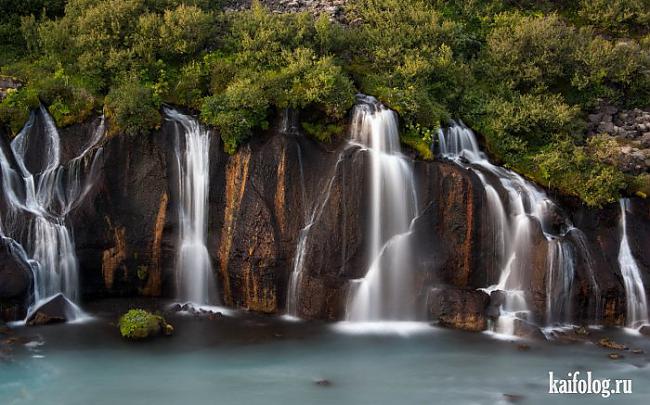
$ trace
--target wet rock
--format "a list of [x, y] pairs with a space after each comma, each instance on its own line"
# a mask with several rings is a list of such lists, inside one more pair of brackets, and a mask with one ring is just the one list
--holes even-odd
[[643, 325], [639, 330], [640, 334], [644, 335], [645, 336], [650, 336], [650, 325]]
[[489, 303], [489, 297], [485, 292], [478, 290], [451, 288], [434, 288], [429, 292], [428, 299], [428, 311], [430, 319], [439, 321], [439, 325], [452, 328], [476, 332], [487, 330], [487, 310]]
[[523, 395], [517, 394], [503, 394], [504, 399], [508, 402], [511, 403], [518, 403], [523, 401], [525, 397]]
[[520, 351], [529, 351], [531, 347], [528, 344], [520, 343], [518, 344], [517, 345], [517, 350]]
[[8, 239], [0, 238], [0, 319], [12, 320], [16, 320], [24, 317], [31, 292], [33, 275], [27, 262], [21, 256], [14, 242]]
[[333, 385], [331, 381], [327, 379], [317, 379], [319, 380], [315, 380], [314, 383], [319, 386], [326, 387], [328, 387]]
[[514, 319], [514, 335], [525, 339], [536, 340], [547, 340], [540, 328], [530, 323], [520, 319]]
[[552, 330], [548, 333], [549, 339], [555, 342], [559, 343], [568, 344], [581, 343], [587, 341], [587, 336], [579, 335], [573, 330], [568, 331], [559, 329], [561, 330]]
[[501, 306], [505, 304], [506, 296], [504, 292], [500, 290], [495, 290], [490, 293], [490, 298], [489, 305], [487, 311], [487, 315], [490, 319], [494, 320], [498, 319], [500, 314], [500, 310]]
[[608, 353], [608, 358], [613, 360], [617, 360], [625, 358], [624, 357], [624, 356], [618, 353], [610, 353], [609, 355]]
[[589, 336], [590, 332], [589, 331], [586, 327], [582, 326], [578, 326], [580, 327], [575, 327], [574, 330], [575, 334], [579, 336]]
[[630, 351], [634, 354], [643, 354], [646, 352], [642, 349], [636, 348], [634, 349], [633, 349]]
[[35, 326], [66, 322], [74, 316], [75, 309], [70, 301], [62, 294], [58, 294], [33, 311], [26, 321], [27, 326]]
[[617, 350], [625, 350], [628, 348], [624, 345], [618, 343], [610, 339], [605, 337], [606, 338], [602, 338], [598, 341], [598, 345], [605, 348]]

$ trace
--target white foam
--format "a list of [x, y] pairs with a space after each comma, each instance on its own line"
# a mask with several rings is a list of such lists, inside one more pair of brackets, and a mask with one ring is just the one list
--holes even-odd
[[296, 322], [301, 322], [304, 320], [300, 318], [292, 315], [286, 314], [282, 315], [278, 318], [284, 321], [298, 323]]
[[331, 326], [336, 332], [354, 335], [388, 335], [409, 336], [417, 334], [430, 333], [437, 329], [430, 324], [425, 322], [399, 321], [360, 322], [356, 322], [342, 321]]
[[[236, 311], [232, 309], [220, 306], [210, 305], [206, 305], [198, 304], [190, 302], [183, 303], [174, 303], [170, 305], [170, 308], [176, 305], [180, 305], [182, 307], [187, 305], [197, 311], [203, 311], [215, 314], [220, 313], [225, 316], [234, 316], [236, 313]], [[190, 311], [183, 310], [177, 312], [180, 314], [190, 314]]]

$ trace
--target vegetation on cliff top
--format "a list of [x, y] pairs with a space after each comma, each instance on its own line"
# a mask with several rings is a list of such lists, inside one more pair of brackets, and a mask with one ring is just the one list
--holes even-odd
[[604, 101], [623, 107], [647, 107], [650, 103], [650, 8], [645, 0], [586, 1], [453, 2], [416, 0], [357, 0], [346, 8], [347, 27], [306, 14], [275, 14], [257, 5], [246, 11], [224, 12], [220, 2], [205, 0], [34, 0], [8, 2], [0, 17], [0, 73], [16, 76], [26, 84], [20, 90], [9, 93], [0, 104], [0, 122], [16, 133], [35, 104], [46, 103], [59, 126], [81, 121], [102, 107], [116, 132], [135, 135], [160, 125], [160, 105], [166, 102], [198, 110], [204, 122], [217, 127], [230, 154], [258, 130], [266, 128], [273, 113], [286, 108], [301, 109], [305, 132], [325, 142], [335, 136], [358, 91], [373, 95], [401, 114], [404, 141], [425, 157], [436, 126], [458, 116], [482, 134], [490, 154], [503, 164], [543, 184], [578, 197], [592, 206], [614, 201], [622, 189], [638, 187], [639, 179], [626, 179], [619, 170], [598, 160], [584, 136], [584, 117]]

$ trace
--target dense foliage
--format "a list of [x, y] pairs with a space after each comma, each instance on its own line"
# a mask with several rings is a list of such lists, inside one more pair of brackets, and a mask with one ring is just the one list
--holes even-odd
[[586, 114], [605, 101], [625, 108], [650, 106], [650, 5], [648, 0], [500, 1], [351, 0], [345, 11], [346, 25], [302, 13], [274, 14], [256, 4], [248, 11], [226, 12], [219, 1], [201, 0], [4, 0], [0, 24], [0, 73], [20, 78], [26, 85], [0, 102], [0, 120], [12, 133], [18, 131], [31, 108], [43, 101], [61, 126], [77, 122], [103, 107], [115, 133], [138, 135], [160, 125], [160, 106], [167, 102], [199, 111], [203, 121], [218, 128], [226, 150], [231, 153], [258, 130], [266, 128], [272, 115], [287, 108], [302, 110], [301, 124], [306, 133], [326, 143], [341, 133], [344, 119], [358, 91], [376, 96], [400, 114], [404, 142], [425, 158], [432, 158], [428, 147], [438, 126], [453, 118], [460, 118], [480, 132], [492, 158], [543, 184], [577, 196], [592, 206], [614, 201], [622, 190], [638, 188], [640, 178], [626, 179], [620, 171], [599, 159], [584, 134]]

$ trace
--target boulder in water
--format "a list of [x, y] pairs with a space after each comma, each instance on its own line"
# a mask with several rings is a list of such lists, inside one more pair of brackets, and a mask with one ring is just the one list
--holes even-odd
[[644, 335], [645, 336], [650, 336], [650, 325], [643, 325], [639, 330], [640, 334]]
[[514, 335], [525, 339], [538, 340], [546, 340], [544, 333], [540, 329], [540, 328], [530, 323], [520, 319], [514, 319]]
[[626, 346], [622, 344], [620, 344], [610, 339], [605, 337], [606, 338], [603, 338], [598, 341], [598, 345], [605, 348], [617, 350], [627, 350]]
[[434, 288], [429, 292], [428, 301], [428, 310], [430, 318], [438, 321], [439, 325], [452, 328], [477, 332], [487, 330], [487, 310], [489, 303], [489, 298], [488, 294], [480, 290], [453, 288]]
[[66, 322], [74, 318], [74, 315], [76, 311], [75, 305], [62, 294], [57, 294], [46, 302], [42, 304], [29, 315], [26, 321], [27, 326], [36, 326], [43, 325]]
[[133, 340], [140, 340], [156, 336], [162, 334], [169, 336], [173, 334], [174, 330], [173, 326], [168, 323], [162, 316], [151, 313], [142, 309], [131, 309], [121, 317], [118, 324], [122, 337]]

